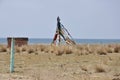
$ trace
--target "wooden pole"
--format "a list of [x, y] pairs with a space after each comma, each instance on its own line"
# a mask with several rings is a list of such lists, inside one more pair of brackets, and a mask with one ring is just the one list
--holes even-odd
[[58, 45], [62, 44], [61, 43], [61, 38], [59, 33], [58, 38], [59, 36], [59, 41]]
[[10, 73], [14, 72], [14, 38], [12, 38], [11, 43], [11, 50], [10, 63]]

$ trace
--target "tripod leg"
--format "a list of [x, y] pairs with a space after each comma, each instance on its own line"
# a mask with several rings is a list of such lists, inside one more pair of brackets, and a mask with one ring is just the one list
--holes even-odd
[[56, 41], [58, 34], [56, 33], [53, 39], [53, 42], [52, 43], [56, 44]]

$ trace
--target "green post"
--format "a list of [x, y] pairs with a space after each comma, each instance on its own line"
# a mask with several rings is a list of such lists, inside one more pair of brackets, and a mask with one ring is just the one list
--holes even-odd
[[12, 38], [11, 43], [11, 50], [10, 63], [10, 71], [11, 73], [14, 72], [14, 38]]

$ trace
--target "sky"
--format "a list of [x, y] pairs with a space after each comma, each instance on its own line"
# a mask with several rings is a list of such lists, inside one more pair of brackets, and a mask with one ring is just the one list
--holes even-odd
[[20, 37], [39, 38], [53, 38], [56, 28], [56, 22], [57, 24], [56, 18], [59, 16], [61, 20], [61, 22], [68, 30], [71, 34], [73, 38], [86, 39], [120, 39], [120, 0], [0, 0], [0, 37], [4, 38], [9, 37]]

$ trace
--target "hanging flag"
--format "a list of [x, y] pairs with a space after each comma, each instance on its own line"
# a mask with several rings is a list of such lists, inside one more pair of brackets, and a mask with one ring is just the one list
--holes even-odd
[[56, 32], [54, 36], [53, 41], [52, 43], [56, 44], [58, 38], [59, 44], [61, 43], [61, 37], [62, 37], [64, 41], [68, 44], [72, 44], [70, 45], [76, 44], [72, 37], [66, 28], [61, 24], [59, 16], [57, 18], [57, 25]]

